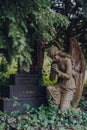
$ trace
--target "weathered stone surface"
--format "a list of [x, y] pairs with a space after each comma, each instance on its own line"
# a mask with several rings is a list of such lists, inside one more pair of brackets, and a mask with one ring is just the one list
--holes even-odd
[[9, 86], [5, 86], [7, 85], [3, 86], [0, 86], [0, 98], [8, 97], [9, 95]]
[[[43, 104], [46, 104], [46, 88], [41, 86], [39, 81], [40, 79], [38, 75], [34, 74], [24, 73], [19, 73], [21, 74], [11, 75], [10, 81], [11, 79], [11, 85], [7, 86], [1, 86], [0, 89], [1, 94], [0, 97], [1, 97], [0, 102], [0, 110], [2, 110], [3, 112], [7, 111], [5, 112], [10, 112], [14, 110], [19, 110], [20, 112], [23, 111], [23, 104], [30, 104], [31, 107], [37, 107]], [[13, 108], [13, 103], [16, 101], [12, 98], [15, 97], [19, 98], [18, 99], [18, 103], [20, 103], [20, 106], [14, 107]], [[7, 97], [8, 99], [8, 100], [6, 99]]]
[[20, 98], [27, 98], [34, 97], [32, 98], [37, 97], [46, 97], [46, 88], [42, 86], [36, 85], [37, 86], [31, 85], [10, 85], [8, 86], [2, 87], [3, 91], [3, 97], [13, 98], [14, 96]]
[[10, 84], [15, 85], [27, 85], [31, 84], [34, 85], [39, 84], [39, 80], [38, 75], [34, 75], [30, 74], [32, 75], [28, 74], [24, 75], [20, 74], [15, 74], [17, 75], [11, 75], [10, 78]]
[[24, 85], [19, 86], [15, 86], [15, 89], [14, 86], [11, 85], [10, 88], [10, 95], [8, 96], [12, 97], [15, 96], [24, 98], [28, 97], [26, 98], [34, 97], [32, 98], [37, 97], [45, 97], [46, 95], [46, 89], [43, 87], [35, 86], [29, 85], [31, 86], [22, 86]]
[[41, 104], [46, 105], [46, 98], [38, 97], [36, 98], [19, 98], [17, 101], [19, 105], [18, 106], [14, 106], [14, 104], [16, 100], [12, 99], [3, 99], [5, 98], [1, 99], [0, 100], [0, 109], [1, 111], [9, 113], [15, 110], [20, 110], [18, 111], [23, 112], [24, 109], [23, 108], [24, 104], [29, 104], [31, 109], [32, 107], [36, 108], [39, 107]]

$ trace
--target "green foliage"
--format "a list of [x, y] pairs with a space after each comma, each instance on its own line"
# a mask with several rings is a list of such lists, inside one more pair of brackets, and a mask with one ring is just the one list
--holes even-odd
[[55, 84], [57, 81], [58, 80], [56, 76], [55, 80], [51, 81], [50, 78], [50, 69], [52, 60], [47, 56], [47, 52], [45, 50], [44, 55], [44, 60], [42, 72], [42, 84], [43, 86], [47, 86]]
[[87, 101], [86, 97], [83, 96], [80, 101], [79, 107], [83, 110], [86, 111], [87, 109]]
[[3, 85], [8, 84], [9, 80], [9, 78], [7, 72], [7, 68], [8, 66], [6, 61], [3, 57], [2, 60], [0, 57], [0, 63], [1, 61], [0, 66], [0, 85]]
[[47, 71], [43, 71], [42, 74], [42, 85], [45, 86], [54, 85], [57, 81], [57, 76], [55, 80], [51, 81], [49, 77], [49, 74], [47, 74]]
[[14, 96], [13, 97], [14, 100], [13, 107], [21, 106], [20, 105], [19, 101], [18, 103], [18, 98]]
[[[12, 53], [15, 59], [20, 59], [20, 63], [22, 63], [24, 60], [24, 58], [26, 62], [30, 64], [31, 64], [31, 59], [30, 61], [31, 57], [30, 55], [31, 49], [30, 47], [29, 49], [29, 47], [26, 40], [25, 33], [21, 27], [17, 24], [16, 19], [15, 19], [12, 21], [11, 22], [9, 26], [9, 34], [8, 34], [10, 38], [12, 38], [13, 45], [12, 46], [12, 50], [13, 48], [15, 52]], [[16, 55], [14, 54], [16, 51]]]
[[6, 58], [0, 57], [0, 72], [4, 72], [3, 73], [7, 71], [7, 63], [5, 59]]
[[83, 90], [82, 96], [80, 101], [79, 106], [83, 111], [87, 111], [87, 84], [85, 84]]
[[[31, 56], [32, 49], [35, 44], [39, 45], [38, 44], [39, 42], [43, 40], [47, 43], [55, 38], [56, 34], [56, 27], [58, 26], [62, 26], [67, 27], [69, 23], [68, 19], [65, 16], [58, 14], [55, 13], [50, 10], [50, 2], [46, 0], [29, 0], [23, 1], [25, 0], [17, 1], [13, 0], [13, 1], [6, 0], [0, 2], [0, 8], [1, 6], [0, 15], [0, 48], [4, 48], [7, 50], [8, 54], [7, 59], [9, 62], [14, 58], [17, 60], [20, 59], [20, 63], [22, 64], [24, 60], [28, 65], [30, 65], [32, 61]], [[14, 3], [15, 1], [15, 5]]]
[[0, 57], [0, 85], [8, 85], [9, 84], [9, 80], [10, 74], [15, 74], [17, 70], [17, 65], [15, 61], [13, 61], [11, 66], [9, 66], [5, 58], [6, 57]]
[[14, 111], [9, 114], [0, 112], [0, 126], [2, 129], [2, 130], [6, 129], [10, 130], [11, 128], [17, 130], [48, 130], [79, 130], [86, 130], [87, 128], [87, 113], [80, 111], [69, 109], [64, 111], [60, 111], [60, 110], [54, 107], [52, 100], [50, 100], [50, 106], [48, 107], [43, 105], [36, 109], [34, 108], [30, 109], [30, 106], [27, 104], [24, 105], [24, 113], [21, 114], [19, 111]]
[[87, 10], [87, 1], [85, 0], [80, 0], [80, 1], [82, 5], [82, 10], [85, 16], [87, 17], [87, 12], [86, 14]]
[[9, 84], [9, 76], [5, 73], [1, 73], [0, 71], [0, 85], [5, 85]]

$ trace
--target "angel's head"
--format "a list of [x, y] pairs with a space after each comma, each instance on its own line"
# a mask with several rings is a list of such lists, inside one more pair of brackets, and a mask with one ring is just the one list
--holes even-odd
[[60, 52], [60, 51], [56, 46], [52, 45], [48, 50], [48, 55], [51, 59], [55, 61], [57, 59], [59, 59], [60, 55], [59, 56]]
[[54, 61], [60, 60], [61, 58], [65, 58], [66, 57], [70, 58], [70, 56], [66, 53], [62, 51], [59, 50], [58, 47], [57, 47], [53, 45], [48, 49], [48, 56]]

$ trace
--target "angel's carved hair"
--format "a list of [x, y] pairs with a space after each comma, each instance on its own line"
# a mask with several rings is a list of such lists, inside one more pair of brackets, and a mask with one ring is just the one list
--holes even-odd
[[64, 57], [71, 58], [70, 55], [65, 52], [61, 51], [57, 54], [60, 55], [62, 57]]
[[59, 50], [58, 47], [57, 47], [53, 45], [48, 49], [48, 56], [51, 57], [52, 55], [56, 55], [56, 54], [60, 56], [66, 58], [64, 57], [70, 58], [70, 55], [65, 52]]

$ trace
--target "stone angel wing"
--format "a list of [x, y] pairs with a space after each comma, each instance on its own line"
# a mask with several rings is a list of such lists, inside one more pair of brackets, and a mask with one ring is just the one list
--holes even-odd
[[85, 70], [85, 61], [84, 56], [80, 47], [76, 39], [72, 37], [71, 39], [70, 37], [70, 48], [69, 53], [71, 57], [72, 63], [72, 68], [73, 74], [75, 81], [76, 85], [76, 89], [74, 97], [74, 102], [73, 107], [76, 108], [77, 107], [81, 97], [84, 84]]

